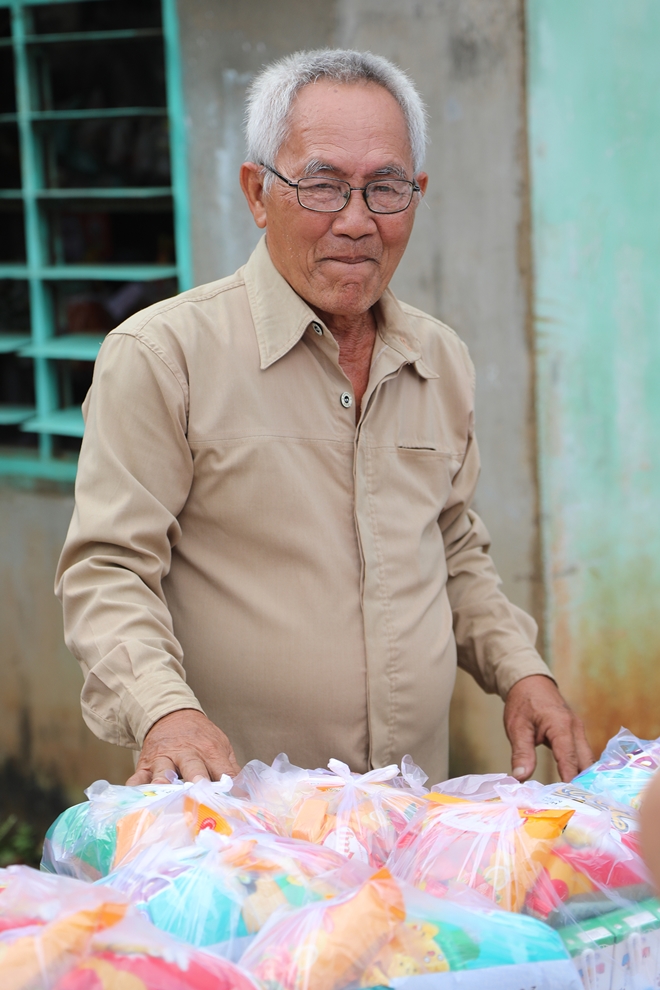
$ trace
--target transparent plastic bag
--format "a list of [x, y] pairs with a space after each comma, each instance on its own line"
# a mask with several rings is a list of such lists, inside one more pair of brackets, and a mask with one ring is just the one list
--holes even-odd
[[231, 796], [232, 779], [226, 775], [218, 782], [200, 781], [195, 784], [178, 781], [165, 785], [152, 784], [135, 787], [111, 785], [104, 781], [97, 781], [85, 792], [89, 800], [62, 813], [47, 832], [41, 866], [45, 871], [92, 881], [105, 876], [127, 856], [136, 851], [144, 843], [150, 843], [168, 834], [172, 845], [188, 844], [200, 830], [210, 829], [229, 836], [239, 824], [279, 833], [281, 829], [275, 817], [266, 810]]
[[579, 787], [598, 795], [604, 795], [615, 802], [638, 810], [642, 799], [642, 793], [654, 773], [660, 766], [660, 738], [655, 740], [642, 740], [623, 727], [607, 744], [598, 761], [575, 778], [573, 783]]
[[151, 990], [256, 990], [252, 980], [231, 963], [198, 951], [167, 936], [140, 916], [120, 892], [70, 878], [45, 874], [27, 867], [11, 867], [3, 873], [0, 900], [0, 987], [4, 990]]
[[453, 881], [473, 888], [506, 911], [520, 911], [552, 851], [553, 844], [573, 815], [572, 809], [519, 806], [514, 797], [505, 794], [501, 800], [490, 802], [437, 803], [430, 799], [400, 836], [387, 864], [394, 876], [436, 896], [443, 897]]
[[559, 935], [536, 919], [500, 910], [472, 890], [452, 884], [445, 898], [441, 900], [402, 883], [406, 915], [391, 938], [361, 976], [361, 987], [390, 986], [392, 980], [435, 973], [441, 973], [567, 960], [569, 956]]
[[649, 875], [640, 853], [637, 832], [633, 830], [623, 832], [614, 826], [608, 810], [576, 805], [573, 816], [565, 829], [555, 842], [539, 873], [536, 883], [526, 900], [525, 910], [545, 920], [554, 927], [580, 922], [607, 912], [617, 907], [643, 900], [653, 895]]
[[354, 857], [374, 867], [383, 865], [395, 843], [397, 837], [423, 805], [426, 776], [408, 755], [403, 758], [400, 772], [398, 766], [392, 765], [362, 774], [352, 773], [347, 765], [337, 760], [330, 760], [327, 770], [305, 770], [291, 765], [285, 755], [281, 754], [270, 767], [257, 761], [247, 765], [235, 780], [234, 792], [246, 795], [270, 808], [280, 818], [289, 835], [335, 849], [348, 858]]
[[346, 861], [335, 852], [295, 839], [254, 832], [237, 833], [230, 837], [203, 831], [192, 845], [175, 849], [162, 842], [149, 845], [99, 883], [116, 889], [128, 897], [158, 928], [196, 946], [214, 945], [229, 958], [237, 958], [247, 938], [257, 932], [278, 907], [297, 908], [307, 903], [329, 897], [344, 889], [348, 882], [341, 873]]
[[[355, 857], [373, 867], [383, 866], [399, 835], [423, 805], [423, 790], [405, 785], [405, 779], [399, 776], [398, 767], [393, 766], [371, 771], [362, 775], [352, 774], [347, 765], [335, 760], [329, 760], [329, 767], [336, 779], [317, 788], [312, 796], [305, 799], [299, 805], [292, 827], [292, 836], [323, 844], [349, 858]], [[394, 787], [394, 779], [401, 783]]]
[[85, 954], [69, 972], [60, 979], [53, 990], [132, 990], [256, 990], [256, 986], [249, 975], [230, 962], [181, 943], [160, 931], [137, 915], [91, 937]]
[[269, 990], [340, 990], [356, 983], [405, 918], [405, 905], [400, 887], [386, 870], [381, 870], [353, 890], [324, 903], [310, 905], [291, 914], [274, 916], [242, 956], [241, 965]]
[[0, 985], [3, 990], [49, 990], [76, 962], [85, 951], [93, 935], [118, 923], [130, 910], [129, 901], [116, 891], [99, 889], [71, 878], [45, 875], [30, 867], [8, 867], [5, 873], [6, 886], [0, 895]]

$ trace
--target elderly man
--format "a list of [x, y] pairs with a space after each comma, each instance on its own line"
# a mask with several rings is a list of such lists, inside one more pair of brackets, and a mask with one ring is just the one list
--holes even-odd
[[505, 598], [488, 552], [488, 532], [470, 507], [480, 467], [473, 424], [474, 371], [464, 345], [447, 326], [396, 299], [387, 287], [406, 247], [428, 176], [421, 170], [425, 139], [425, 110], [410, 80], [390, 62], [364, 52], [300, 52], [266, 69], [253, 84], [247, 108], [248, 161], [241, 168], [241, 184], [254, 220], [266, 233], [244, 268], [232, 276], [141, 311], [110, 334], [101, 349], [89, 397], [73, 519], [59, 567], [67, 643], [84, 668], [83, 713], [90, 728], [107, 741], [142, 749], [132, 783], [160, 781], [173, 769], [186, 779], [231, 773], [252, 757], [269, 761], [282, 750], [299, 765], [322, 766], [334, 755], [359, 772], [397, 761], [408, 751], [435, 781], [446, 776], [448, 712], [457, 661], [488, 691], [502, 694], [515, 774], [522, 779], [534, 771], [536, 743], [551, 744], [565, 779], [592, 761], [581, 724], [566, 706], [534, 646], [535, 623]]

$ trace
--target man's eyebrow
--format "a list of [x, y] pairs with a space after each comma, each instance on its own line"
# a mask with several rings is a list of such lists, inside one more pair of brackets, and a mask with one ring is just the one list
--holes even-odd
[[372, 174], [375, 175], [395, 175], [400, 178], [407, 179], [406, 170], [401, 166], [394, 164], [390, 164], [378, 169], [374, 170]]
[[315, 174], [321, 171], [327, 171], [338, 172], [342, 171], [329, 163], [314, 159], [311, 159], [305, 166], [302, 171], [302, 176], [307, 177]]
[[[313, 159], [306, 164], [302, 171], [302, 177], [308, 177], [323, 171], [336, 173], [340, 176], [344, 175], [343, 171], [330, 163], [319, 160]], [[394, 163], [391, 163], [374, 170], [369, 174], [376, 176], [389, 175], [395, 175], [400, 178], [407, 179], [406, 170], [401, 166]]]

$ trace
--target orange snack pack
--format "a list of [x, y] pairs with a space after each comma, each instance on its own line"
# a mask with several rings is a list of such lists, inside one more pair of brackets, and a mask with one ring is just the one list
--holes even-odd
[[402, 892], [387, 870], [383, 869], [349, 893], [321, 904], [306, 906], [293, 914], [272, 921], [257, 937], [241, 959], [241, 965], [271, 990], [299, 990], [304, 987], [320, 990], [338, 990], [357, 980], [385, 944], [390, 940], [405, 917], [405, 907]]

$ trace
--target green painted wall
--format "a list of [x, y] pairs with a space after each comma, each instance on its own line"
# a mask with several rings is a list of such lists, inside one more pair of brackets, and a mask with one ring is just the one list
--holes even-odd
[[542, 520], [547, 609], [546, 622], [547, 648], [563, 688], [587, 719], [592, 741], [597, 747], [622, 724], [641, 734], [660, 734], [660, 2], [656, 0], [528, 0], [528, 93], [535, 284], [535, 325]]

